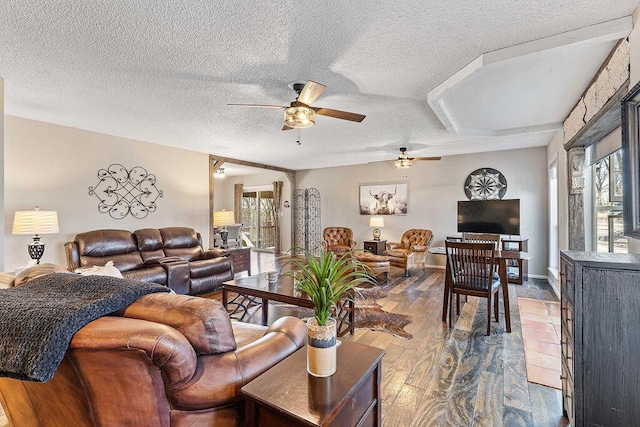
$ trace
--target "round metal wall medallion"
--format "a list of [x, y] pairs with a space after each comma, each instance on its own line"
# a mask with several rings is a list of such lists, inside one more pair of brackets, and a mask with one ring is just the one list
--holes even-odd
[[503, 174], [497, 170], [490, 168], [481, 168], [472, 172], [467, 178], [464, 185], [464, 190], [466, 195], [469, 200], [499, 200], [503, 198], [507, 189], [507, 181]]

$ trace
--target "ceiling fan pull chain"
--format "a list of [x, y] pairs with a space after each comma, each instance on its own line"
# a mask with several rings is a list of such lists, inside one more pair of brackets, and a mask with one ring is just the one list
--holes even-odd
[[296, 141], [297, 145], [301, 145], [301, 131], [299, 127], [297, 130], [297, 139]]

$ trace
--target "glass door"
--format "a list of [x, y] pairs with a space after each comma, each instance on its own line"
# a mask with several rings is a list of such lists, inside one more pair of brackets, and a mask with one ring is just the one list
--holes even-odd
[[275, 210], [272, 190], [250, 189], [243, 190], [242, 206], [243, 230], [256, 249], [273, 250], [275, 246]]

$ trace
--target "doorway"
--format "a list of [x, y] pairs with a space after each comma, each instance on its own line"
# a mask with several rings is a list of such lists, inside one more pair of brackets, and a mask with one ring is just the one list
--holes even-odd
[[253, 244], [255, 249], [267, 251], [273, 251], [275, 247], [276, 231], [276, 224], [274, 198], [272, 186], [265, 186], [261, 187], [246, 188], [243, 190], [242, 205], [243, 230]]

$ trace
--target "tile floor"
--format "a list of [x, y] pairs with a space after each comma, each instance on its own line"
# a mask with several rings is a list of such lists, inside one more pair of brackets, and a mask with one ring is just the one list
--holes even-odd
[[522, 334], [525, 352], [527, 376], [527, 381], [547, 386], [561, 389], [561, 379], [560, 318], [560, 303], [556, 302], [518, 297], [518, 304], [522, 321]]

